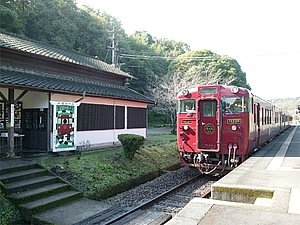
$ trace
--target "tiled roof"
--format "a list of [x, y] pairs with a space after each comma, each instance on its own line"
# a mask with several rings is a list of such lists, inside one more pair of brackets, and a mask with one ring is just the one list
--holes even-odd
[[74, 78], [66, 77], [56, 74], [37, 73], [32, 71], [15, 69], [15, 68], [6, 67], [2, 67], [0, 70], [0, 75], [1, 79], [0, 84], [7, 86], [12, 86], [26, 88], [35, 88], [33, 89], [55, 92], [79, 93], [81, 94], [85, 92], [86, 95], [100, 96], [107, 97], [116, 98], [139, 101], [149, 103], [155, 103], [145, 96], [125, 87], [104, 84], [81, 78]]
[[0, 46], [29, 53], [42, 56], [47, 57], [61, 61], [80, 65], [107, 72], [112, 73], [131, 78], [134, 78], [131, 75], [117, 68], [102, 61], [86, 55], [81, 54], [77, 52], [64, 50], [57, 47], [44, 44], [36, 41], [32, 41], [26, 40], [13, 36], [0, 33]]

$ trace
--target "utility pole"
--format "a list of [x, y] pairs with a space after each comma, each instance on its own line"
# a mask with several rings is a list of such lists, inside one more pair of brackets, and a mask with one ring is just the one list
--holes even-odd
[[120, 68], [119, 61], [118, 63], [119, 55], [119, 48], [117, 40], [116, 42], [116, 37], [115, 30], [113, 27], [112, 42], [112, 46], [108, 48], [111, 48], [112, 50], [112, 65], [117, 68]]

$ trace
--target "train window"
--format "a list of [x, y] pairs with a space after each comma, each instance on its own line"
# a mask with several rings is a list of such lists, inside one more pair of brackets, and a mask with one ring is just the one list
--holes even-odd
[[264, 109], [262, 106], [261, 111], [261, 124], [264, 125]]
[[203, 116], [206, 117], [214, 117], [216, 114], [216, 103], [215, 101], [211, 101], [209, 102], [204, 102], [203, 105]]
[[255, 99], [251, 98], [251, 113], [254, 114], [254, 106], [255, 108], [254, 100]]
[[279, 118], [278, 120], [279, 116], [279, 113], [277, 112], [275, 112], [275, 123], [278, 123], [279, 122]]
[[222, 108], [223, 112], [228, 113], [236, 113], [245, 112], [249, 112], [250, 106], [249, 107], [250, 102], [249, 101], [249, 97], [229, 97], [227, 98], [223, 98], [222, 101]]
[[178, 112], [181, 113], [196, 113], [196, 100], [194, 99], [182, 99], [184, 100], [179, 100], [178, 108]]
[[255, 104], [253, 104], [253, 108], [254, 118], [254, 123], [257, 124], [257, 105]]

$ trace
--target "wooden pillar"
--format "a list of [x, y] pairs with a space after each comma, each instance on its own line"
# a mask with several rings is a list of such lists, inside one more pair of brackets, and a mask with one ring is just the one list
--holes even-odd
[[49, 93], [48, 96], [48, 104], [47, 121], [47, 151], [50, 152], [51, 148], [50, 143], [51, 137], [51, 133], [53, 129], [52, 127], [53, 125], [53, 107], [51, 103], [50, 104], [51, 98], [51, 93]]
[[7, 104], [8, 110], [8, 144], [9, 148], [8, 157], [14, 157], [15, 153], [14, 152], [14, 89], [8, 89], [8, 106]]

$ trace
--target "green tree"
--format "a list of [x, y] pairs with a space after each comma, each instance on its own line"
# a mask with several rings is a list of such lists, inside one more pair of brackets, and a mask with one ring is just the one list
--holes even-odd
[[135, 90], [143, 94], [147, 94], [147, 88], [152, 81], [155, 75], [163, 76], [167, 71], [168, 63], [166, 59], [160, 58], [157, 52], [150, 47], [155, 43], [155, 39], [151, 35], [146, 32], [137, 32], [132, 35], [128, 37], [123, 38], [120, 42], [121, 54], [120, 62], [123, 63], [122, 69], [137, 78], [130, 82], [130, 87]]
[[201, 76], [205, 76], [209, 74], [213, 74], [220, 75], [221, 83], [225, 84], [223, 80], [232, 77], [236, 79], [230, 84], [245, 87], [251, 89], [247, 83], [246, 78], [246, 74], [242, 71], [240, 66], [236, 60], [227, 56], [221, 56], [209, 50], [201, 50], [199, 51], [190, 51], [183, 54], [178, 57], [171, 63], [169, 67], [168, 74], [170, 76], [177, 73], [177, 76], [184, 76], [187, 74], [198, 74]]
[[131, 81], [131, 87], [141, 93], [145, 94], [149, 94], [148, 90], [148, 86], [154, 82], [156, 76], [163, 77], [167, 74], [167, 70], [170, 63], [171, 62], [169, 57], [176, 57], [181, 54], [185, 52], [189, 47], [188, 45], [182, 42], [171, 41], [167, 39], [158, 39], [152, 36], [146, 31], [136, 32], [132, 35], [121, 40], [121, 52], [123, 53], [121, 56], [121, 63], [126, 64], [121, 68], [128, 72], [138, 79]]
[[7, 7], [3, 5], [0, 5], [0, 24], [1, 28], [9, 32], [15, 33], [18, 34], [22, 34], [23, 31], [24, 33], [25, 25], [22, 19], [18, 13], [13, 9]]
[[35, 4], [28, 8], [24, 13], [27, 20], [26, 32], [26, 36], [30, 38], [38, 40], [43, 42], [48, 43], [67, 49], [74, 49], [76, 41], [76, 37], [78, 32], [78, 27], [74, 22], [77, 15], [77, 7], [73, 0], [52, 0], [48, 1], [35, 1]]
[[121, 25], [121, 24], [117, 19], [106, 13], [102, 13], [101, 11], [93, 9], [87, 6], [85, 6], [80, 9], [80, 17], [77, 23], [79, 27], [79, 32], [77, 48], [76, 50], [92, 56], [96, 56], [100, 59], [108, 63], [111, 63], [111, 50], [107, 47], [111, 46], [111, 42], [112, 32], [114, 28], [118, 39], [118, 41], [122, 40], [127, 37], [124, 30]]
[[165, 38], [160, 38], [162, 39], [157, 39], [153, 45], [151, 47], [160, 55], [168, 57], [176, 57], [180, 55], [186, 53], [184, 52], [190, 51], [190, 49], [189, 45], [183, 42], [177, 42], [173, 40], [169, 40]]
[[96, 57], [108, 63], [111, 63], [111, 51], [108, 47], [111, 43], [112, 30], [114, 29], [116, 33], [120, 50], [120, 61], [121, 69], [138, 78], [131, 81], [130, 87], [144, 94], [149, 94], [148, 89], [156, 79], [156, 77], [164, 78], [173, 74], [182, 75], [188, 73], [197, 73], [201, 69], [202, 75], [205, 70], [210, 73], [209, 69], [213, 68], [218, 75], [221, 71], [225, 77], [236, 76], [235, 84], [241, 86], [247, 86], [246, 75], [241, 69], [237, 61], [224, 56], [220, 56], [208, 50], [196, 51], [190, 51], [189, 45], [183, 42], [178, 42], [164, 38], [159, 39], [154, 37], [146, 31], [138, 31], [132, 35], [128, 36], [122, 27], [121, 22], [112, 16], [99, 10], [95, 10], [87, 6], [78, 8], [74, 0], [5, 0], [1, 0], [1, 28], [5, 31], [23, 35], [32, 39], [58, 46], [62, 48], [73, 50]]

